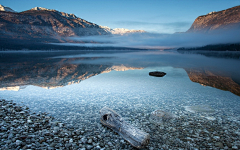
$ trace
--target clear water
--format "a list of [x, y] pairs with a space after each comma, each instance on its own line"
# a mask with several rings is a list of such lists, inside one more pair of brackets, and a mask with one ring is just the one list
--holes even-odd
[[[240, 61], [235, 59], [216, 58], [193, 54], [181, 54], [175, 51], [124, 51], [120, 52], [112, 51], [87, 51], [83, 52], [49, 52], [42, 55], [38, 53], [23, 53], [19, 54], [13, 53], [1, 53], [1, 86], [0, 97], [9, 100], [13, 100], [18, 103], [22, 103], [28, 106], [34, 112], [46, 112], [54, 116], [59, 120], [78, 127], [87, 126], [94, 126], [99, 120], [99, 111], [102, 107], [107, 106], [115, 110], [127, 119], [131, 121], [132, 116], [146, 116], [156, 109], [167, 110], [177, 115], [184, 110], [184, 106], [207, 105], [214, 109], [216, 113], [229, 118], [235, 121], [240, 121], [240, 97], [230, 91], [226, 91], [210, 86], [204, 86], [199, 83], [191, 81], [186, 70], [191, 69], [197, 72], [203, 71], [218, 78], [222, 77], [228, 80], [223, 80], [223, 82], [232, 81], [234, 86], [238, 85], [240, 77]], [[149, 76], [148, 73], [156, 70], [165, 72], [168, 74], [161, 78]], [[21, 86], [19, 91], [17, 87], [11, 89], [6, 86]], [[80, 77], [82, 74], [85, 78]]]

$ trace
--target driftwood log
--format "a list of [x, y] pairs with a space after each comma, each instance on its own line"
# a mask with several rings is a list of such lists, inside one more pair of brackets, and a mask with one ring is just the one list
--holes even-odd
[[133, 146], [137, 148], [143, 148], [149, 143], [150, 135], [147, 133], [135, 127], [134, 127], [125, 121], [123, 119], [120, 115], [113, 110], [107, 107], [105, 107], [100, 110], [101, 119], [100, 117], [100, 119], [101, 123], [106, 126], [110, 128], [114, 131], [118, 133], [120, 135]]
[[166, 75], [166, 73], [165, 72], [155, 71], [153, 72], [149, 72], [150, 77], [151, 76], [162, 77]]

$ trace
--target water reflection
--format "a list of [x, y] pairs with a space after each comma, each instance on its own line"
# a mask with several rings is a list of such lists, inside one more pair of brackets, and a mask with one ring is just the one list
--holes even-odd
[[18, 91], [22, 89], [26, 88], [26, 86], [14, 86], [12, 87], [4, 87], [0, 88], [0, 91], [6, 91], [4, 90], [14, 91]]
[[82, 57], [78, 58], [49, 58], [41, 60], [23, 62], [11, 63], [1, 63], [0, 72], [0, 91], [6, 90], [10, 90], [17, 91], [23, 89], [28, 85], [33, 85], [41, 87], [47, 89], [52, 89], [65, 86], [67, 85], [76, 84], [80, 83], [81, 81], [97, 75], [99, 74], [111, 72], [113, 70], [118, 71], [122, 71], [140, 69], [144, 69], [142, 68], [133, 67], [129, 67], [122, 65], [117, 66], [115, 65], [89, 64], [72, 64], [71, 62], [79, 60], [86, 60], [91, 59], [89, 60], [99, 59], [99, 57], [85, 58]]
[[84, 80], [97, 75], [110, 72], [114, 70], [117, 71], [122, 71], [140, 69], [150, 67], [171, 66], [177, 68], [183, 68], [187, 73], [191, 81], [199, 83], [205, 86], [209, 86], [223, 90], [229, 91], [240, 96], [240, 71], [236, 68], [240, 65], [240, 61], [236, 60], [209, 58], [202, 56], [192, 54], [184, 55], [180, 54], [175, 51], [158, 51], [130, 52], [132, 51], [124, 52], [88, 52], [84, 51], [82, 52], [73, 54], [68, 52], [62, 53], [39, 54], [33, 53], [21, 54], [20, 57], [14, 56], [17, 54], [8, 54], [7, 56], [1, 57], [0, 66], [0, 90], [12, 90], [17, 91], [23, 89], [28, 85], [33, 85], [48, 89], [52, 89], [73, 84], [77, 84]]
[[208, 70], [202, 69], [185, 69], [191, 81], [199, 83], [204, 86], [209, 86], [223, 90], [232, 92], [233, 93], [239, 96], [240, 96], [240, 85], [233, 81], [231, 77], [221, 76], [214, 73]]
[[[204, 130], [209, 132], [207, 136], [211, 137], [217, 133], [219, 137], [226, 135], [226, 138], [231, 137], [228, 141], [233, 143], [240, 140], [236, 138], [240, 130], [232, 127], [239, 127], [240, 119], [240, 97], [226, 91], [219, 90], [209, 86], [219, 86], [232, 88], [234, 83], [238, 83], [240, 75], [239, 70], [240, 61], [225, 59], [208, 58], [204, 56], [191, 54], [185, 55], [174, 52], [146, 51], [144, 52], [124, 52], [95, 53], [91, 52], [81, 54], [64, 56], [59, 57], [53, 56], [37, 58], [32, 59], [31, 55], [24, 59], [18, 60], [18, 56], [11, 60], [6, 57], [5, 62], [1, 62], [0, 67], [1, 86], [12, 87], [12, 89], [19, 90], [26, 84], [25, 89], [18, 91], [0, 91], [0, 97], [9, 100], [13, 100], [17, 103], [22, 103], [30, 108], [33, 113], [46, 112], [68, 126], [84, 131], [83, 137], [95, 136], [95, 133], [101, 133], [101, 136], [105, 143], [109, 142], [108, 138], [113, 137], [114, 141], [113, 144], [118, 144], [121, 140], [115, 141], [115, 136], [100, 124], [99, 117], [99, 110], [106, 106], [110, 107], [123, 116], [125, 120], [137, 127], [147, 132], [151, 135], [151, 146], [156, 147], [161, 140], [160, 144], [169, 142], [174, 143], [176, 139], [180, 139], [186, 143], [191, 144], [188, 137], [200, 137], [195, 140], [208, 144], [216, 141], [210, 138], [206, 141], [205, 134]], [[176, 122], [170, 122], [160, 126], [156, 126], [149, 122], [149, 114], [156, 110], [164, 110], [177, 116]], [[152, 77], [147, 74], [155, 70], [163, 71], [168, 74], [161, 78]], [[63, 86], [65, 87], [46, 90], [40, 87], [52, 88], [50, 87]], [[228, 131], [222, 134], [215, 131]], [[193, 82], [198, 82], [207, 86], [203, 86]], [[78, 84], [71, 84], [80, 81], [82, 81]], [[176, 148], [169, 147], [165, 149], [172, 149]]]

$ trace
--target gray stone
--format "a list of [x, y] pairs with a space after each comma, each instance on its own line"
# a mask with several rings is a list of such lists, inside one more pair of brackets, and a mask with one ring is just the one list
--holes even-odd
[[232, 144], [228, 142], [227, 141], [227, 145], [230, 149], [232, 146]]
[[235, 144], [233, 147], [232, 145], [232, 149], [234, 150], [238, 150], [238, 148]]
[[6, 143], [9, 144], [13, 141], [10, 140], [7, 140]]
[[102, 147], [104, 147], [104, 143], [101, 142], [99, 145]]
[[63, 123], [58, 123], [58, 125], [61, 129], [64, 125]]
[[18, 140], [16, 140], [16, 145], [19, 146], [22, 144], [22, 141]]
[[54, 127], [53, 129], [57, 131], [61, 128], [58, 127]]
[[213, 137], [215, 140], [219, 140], [221, 138], [219, 136], [215, 136]]
[[73, 143], [73, 139], [69, 139], [69, 143]]
[[54, 150], [54, 147], [49, 147], [46, 149], [50, 150]]
[[60, 147], [64, 146], [60, 143], [59, 142], [56, 146], [55, 144], [55, 147]]
[[102, 139], [101, 135], [97, 135], [98, 138], [101, 139]]
[[84, 137], [80, 139], [81, 143], [84, 143], [84, 145], [87, 141], [88, 140]]
[[149, 150], [154, 150], [154, 147], [150, 147]]
[[98, 144], [95, 148], [94, 146], [94, 150], [100, 150], [101, 148]]
[[220, 142], [216, 142], [215, 145], [216, 146], [220, 148], [223, 148], [223, 144]]
[[93, 146], [91, 145], [87, 145], [86, 149], [87, 147], [87, 150], [89, 150], [93, 148]]
[[56, 143], [52, 143], [51, 142], [50, 147], [54, 147], [58, 144]]
[[73, 145], [70, 143], [66, 143], [65, 146], [67, 148], [69, 148]]
[[89, 139], [88, 142], [90, 145], [92, 143], [92, 139]]

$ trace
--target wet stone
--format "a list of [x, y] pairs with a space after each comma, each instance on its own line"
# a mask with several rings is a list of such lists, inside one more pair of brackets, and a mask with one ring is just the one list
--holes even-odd
[[7, 144], [9, 144], [13, 141], [10, 140], [5, 141]]
[[70, 143], [66, 143], [65, 146], [67, 148], [71, 147], [73, 145]]
[[215, 145], [216, 146], [220, 148], [223, 148], [223, 144], [220, 142], [216, 142]]
[[[175, 118], [175, 116], [169, 112], [164, 111], [160, 110], [156, 110], [152, 112], [151, 113], [149, 119], [149, 121], [155, 124], [159, 125], [164, 123], [165, 122], [170, 121], [170, 120]], [[155, 127], [156, 126], [152, 126], [154, 130]]]
[[52, 143], [51, 142], [50, 147], [54, 147], [58, 144], [56, 143]]
[[22, 141], [18, 140], [16, 140], [16, 145], [18, 146], [22, 144]]
[[93, 142], [92, 139], [89, 139], [87, 143], [91, 144]]
[[[64, 122], [64, 117], [62, 120], [64, 124], [63, 126], [59, 126], [61, 123], [59, 118], [54, 119], [43, 113], [37, 114], [31, 113], [31, 110], [25, 111], [25, 107], [21, 107], [21, 111], [17, 112], [15, 109], [19, 106], [8, 107], [8, 108], [0, 106], [0, 113], [2, 116], [0, 122], [0, 149], [93, 149], [97, 150], [102, 149], [106, 150], [109, 149], [135, 149], [128, 142], [123, 140], [120, 136], [102, 125], [98, 120], [99, 118], [90, 117], [92, 120], [88, 118], [77, 118], [80, 122], [74, 122], [74, 120], [69, 120]], [[182, 104], [182, 109], [180, 110], [175, 109], [173, 110], [169, 107], [175, 107], [176, 100], [173, 106], [163, 104], [165, 108], [156, 108], [166, 110], [176, 115], [176, 118], [165, 121], [159, 125], [149, 122], [149, 118], [152, 110], [138, 109], [137, 106], [126, 106], [132, 108], [123, 109], [122, 112], [128, 121], [135, 126], [149, 133], [151, 137], [150, 142], [146, 149], [214, 149], [239, 149], [239, 143], [240, 139], [239, 135], [240, 131], [238, 120], [234, 121], [224, 116], [220, 113], [215, 113], [204, 110], [197, 107], [197, 111], [192, 112], [185, 110], [183, 106], [187, 106], [189, 104]], [[74, 130], [67, 128], [68, 124], [74, 125]], [[90, 113], [95, 113], [97, 109], [89, 109]], [[63, 115], [69, 115], [69, 110], [66, 110]], [[2, 105], [3, 106], [9, 102], [5, 101]], [[28, 123], [27, 120], [30, 120], [34, 123]], [[219, 111], [213, 106], [215, 112]], [[215, 120], [209, 118], [214, 116]], [[9, 111], [14, 112], [12, 115]], [[203, 104], [195, 104], [199, 106]], [[19, 112], [27, 112], [24, 114]], [[85, 109], [85, 106], [80, 109]], [[83, 114], [83, 116], [88, 114]]]
[[85, 143], [84, 144], [88, 141], [87, 140], [86, 138], [82, 138], [80, 139], [81, 143]]
[[54, 147], [51, 147], [51, 146], [46, 149], [50, 150], [54, 150]]
[[89, 150], [90, 150], [94, 147], [91, 145], [87, 145], [86, 149]]
[[238, 150], [238, 146], [235, 145], [233, 146], [232, 147], [233, 150]]

